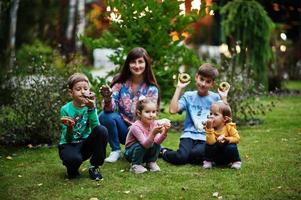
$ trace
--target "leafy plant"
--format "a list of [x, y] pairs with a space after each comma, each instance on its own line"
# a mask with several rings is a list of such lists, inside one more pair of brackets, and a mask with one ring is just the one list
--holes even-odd
[[270, 61], [272, 54], [270, 43], [271, 35], [274, 25], [264, 9], [259, 3], [253, 0], [247, 1], [239, 0], [235, 0], [229, 2], [221, 8], [222, 24], [222, 40], [228, 44], [232, 53], [237, 52], [236, 61], [234, 67], [237, 65], [241, 67], [247, 66], [252, 68], [257, 85], [262, 84], [267, 90], [268, 76], [267, 72], [268, 66], [268, 61]]
[[[35, 73], [34, 69], [36, 69], [32, 67], [33, 64], [39, 66], [44, 65], [51, 62], [53, 53], [53, 49], [49, 46], [45, 44], [38, 40], [34, 40], [33, 44], [26, 44], [22, 45], [20, 49], [17, 51], [16, 58], [16, 64], [19, 66], [23, 66], [21, 67], [16, 68], [13, 70], [17, 70], [17, 73], [20, 74], [27, 72]], [[32, 69], [28, 70], [27, 67]]]
[[275, 106], [276, 99], [270, 101], [265, 103], [265, 104], [260, 101], [267, 93], [263, 85], [261, 84], [257, 84], [254, 78], [255, 74], [251, 66], [246, 65], [242, 66], [238, 66], [236, 63], [235, 53], [232, 58], [224, 58], [219, 70], [221, 75], [220, 80], [217, 82], [225, 81], [229, 82], [231, 86], [228, 96], [228, 101], [231, 107], [234, 121], [243, 123], [247, 123], [252, 124], [260, 122], [258, 119], [259, 116], [264, 115], [269, 111]]
[[166, 0], [161, 2], [150, 0], [143, 1], [137, 0], [130, 1], [114, 0], [110, 0], [107, 2], [110, 9], [105, 15], [112, 20], [111, 16], [116, 16], [117, 20], [113, 20], [109, 29], [103, 33], [101, 37], [96, 39], [87, 37], [82, 38], [84, 42], [90, 49], [99, 48], [111, 48], [115, 50], [115, 55], [111, 56], [111, 61], [115, 64], [121, 66], [129, 50], [137, 46], [142, 46], [148, 51], [153, 61], [153, 69], [160, 86], [162, 99], [169, 100], [173, 93], [170, 88], [174, 83], [176, 76], [179, 72], [179, 67], [184, 65], [184, 70], [193, 74], [196, 69], [202, 63], [194, 50], [187, 48], [183, 42], [188, 35], [194, 31], [188, 25], [199, 19], [204, 12], [205, 6], [203, 6], [200, 13], [194, 10], [186, 15], [180, 15], [179, 5], [185, 1]]
[[[27, 45], [20, 49], [19, 59], [17, 63], [23, 63], [21, 66], [17, 65], [10, 71], [4, 75], [5, 82], [2, 86], [2, 90], [7, 92], [3, 94], [4, 103], [0, 110], [1, 115], [0, 119], [1, 135], [0, 142], [6, 144], [19, 144], [30, 143], [34, 144], [45, 143], [51, 143], [55, 142], [59, 134], [59, 122], [58, 120], [60, 107], [69, 100], [66, 83], [70, 74], [80, 71], [80, 64], [74, 59], [63, 68], [52, 65], [60, 60], [61, 64], [64, 64], [52, 49], [46, 48], [45, 53], [42, 49], [39, 57], [39, 52], [35, 50], [36, 44], [31, 45]], [[44, 47], [44, 44], [39, 44], [39, 46]]]

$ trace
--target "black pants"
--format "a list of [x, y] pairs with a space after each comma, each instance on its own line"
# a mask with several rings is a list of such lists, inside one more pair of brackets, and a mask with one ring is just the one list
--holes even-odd
[[59, 155], [64, 165], [66, 166], [68, 175], [73, 175], [78, 174], [78, 170], [81, 164], [90, 157], [90, 164], [96, 167], [101, 166], [104, 162], [106, 154], [106, 148], [108, 140], [108, 133], [105, 127], [100, 125], [95, 127], [92, 131], [90, 135], [84, 140], [78, 143], [71, 143], [59, 145]]
[[236, 144], [221, 144], [215, 143], [217, 144], [210, 145], [206, 144], [205, 151], [205, 160], [209, 161], [213, 161], [217, 164], [222, 165], [228, 164], [232, 162], [239, 161], [241, 161], [239, 154], [238, 149]]
[[180, 139], [179, 149], [176, 151], [171, 150], [167, 150], [162, 156], [163, 159], [168, 162], [177, 165], [190, 163], [191, 164], [201, 164], [203, 160], [204, 156], [205, 148], [205, 141], [198, 140], [194, 140], [189, 138], [184, 138]]

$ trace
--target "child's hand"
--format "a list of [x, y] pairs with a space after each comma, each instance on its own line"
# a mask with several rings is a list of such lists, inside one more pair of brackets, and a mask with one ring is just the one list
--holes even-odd
[[218, 92], [221, 97], [221, 98], [229, 96], [228, 95], [228, 93], [230, 89], [230, 85], [228, 83], [227, 87], [220, 88], [219, 86], [218, 91]]
[[180, 80], [180, 76], [178, 76], [178, 78], [177, 87], [182, 88], [184, 88], [190, 84], [191, 80], [190, 80], [187, 82], [183, 82]]
[[209, 129], [213, 128], [213, 119], [209, 119], [204, 123], [206, 124], [206, 128]]
[[164, 126], [163, 126], [162, 130], [162, 134], [165, 135], [167, 135], [169, 128], [168, 128]]
[[105, 84], [107, 85], [102, 85], [99, 90], [100, 93], [106, 102], [106, 100], [111, 100], [112, 91], [109, 85]]
[[62, 116], [60, 120], [61, 122], [62, 123], [68, 127], [73, 127], [75, 123], [74, 119], [71, 118], [67, 116], [63, 116], [63, 118]]
[[161, 125], [162, 126], [157, 126], [153, 128], [152, 133], [153, 135], [157, 135], [157, 134], [162, 132], [164, 129], [162, 128], [165, 128]]
[[95, 106], [96, 99], [95, 94], [95, 93], [88, 91], [84, 93], [83, 94], [83, 102], [89, 109], [93, 109]]
[[220, 143], [225, 144], [223, 143], [228, 143], [228, 141], [225, 137], [224, 135], [220, 135], [217, 139], [217, 142]]

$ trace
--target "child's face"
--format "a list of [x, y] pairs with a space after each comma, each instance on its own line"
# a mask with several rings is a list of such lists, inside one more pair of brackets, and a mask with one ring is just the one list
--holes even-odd
[[141, 113], [138, 113], [138, 115], [140, 118], [141, 122], [148, 125], [153, 122], [156, 118], [157, 114], [157, 104], [153, 102], [148, 102], [150, 103], [145, 104], [143, 109], [142, 109]]
[[83, 93], [90, 90], [89, 84], [85, 81], [81, 81], [76, 83], [75, 83], [72, 89], [69, 89], [69, 93], [70, 95], [73, 99], [75, 106], [80, 107], [82, 107], [84, 105], [83, 100], [84, 100]]
[[211, 107], [210, 112], [210, 114], [209, 118], [213, 120], [213, 127], [214, 129], [218, 129], [223, 127], [225, 123], [225, 120], [221, 112], [220, 113], [219, 105], [215, 104], [214, 103]]
[[199, 95], [201, 96], [205, 96], [209, 94], [208, 93], [209, 89], [213, 87], [214, 85], [214, 80], [211, 78], [202, 76], [202, 75], [197, 74], [195, 77], [196, 85], [197, 90]]
[[141, 58], [138, 58], [129, 62], [129, 67], [131, 72], [133, 76], [142, 76], [144, 72], [146, 67], [146, 63], [143, 57], [139, 57]]

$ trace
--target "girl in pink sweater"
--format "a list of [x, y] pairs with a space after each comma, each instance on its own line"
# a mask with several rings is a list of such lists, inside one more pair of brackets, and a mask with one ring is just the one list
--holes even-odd
[[[125, 157], [132, 165], [130, 171], [137, 174], [146, 172], [147, 168], [153, 172], [160, 171], [160, 167], [156, 163], [160, 150], [160, 145], [164, 140], [167, 136], [167, 133], [170, 127], [170, 122], [168, 119], [156, 120], [158, 109], [157, 100], [152, 98], [143, 96], [142, 98], [140, 97], [137, 104], [136, 113], [137, 119], [131, 126], [128, 134], [126, 139], [125, 148]], [[141, 164], [146, 163], [146, 168]]]

